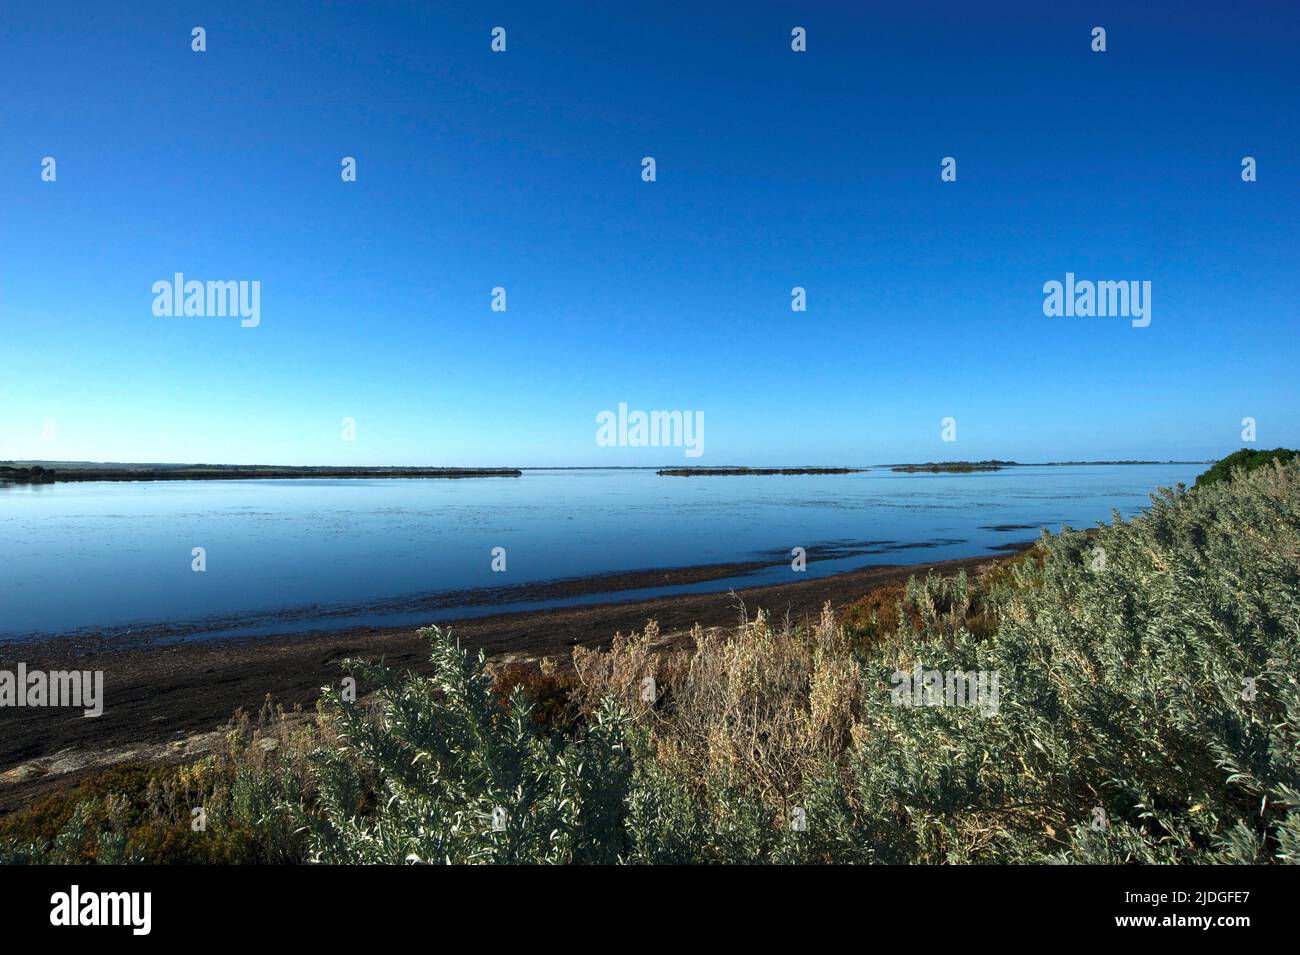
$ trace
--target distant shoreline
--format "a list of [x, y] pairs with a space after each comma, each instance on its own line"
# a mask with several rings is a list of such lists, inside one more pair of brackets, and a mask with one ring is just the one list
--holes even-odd
[[1215, 463], [1218, 459], [1200, 460], [1092, 460], [1033, 462], [994, 460], [974, 462], [939, 462], [888, 464], [873, 466], [880, 468], [889, 468], [895, 471], [912, 469], [916, 470], [943, 469], [973, 469], [996, 470], [1024, 467], [1108, 466], [1173, 465], [1207, 465]]
[[139, 467], [128, 466], [49, 468], [38, 465], [28, 468], [0, 466], [0, 481], [22, 484], [48, 484], [64, 482], [222, 480], [321, 478], [344, 479], [397, 479], [507, 477], [522, 477], [522, 470], [505, 468], [387, 468], [246, 466], [223, 466], [219, 465]]
[[501, 477], [522, 477], [525, 471], [546, 472], [592, 470], [654, 471], [661, 476], [840, 475], [886, 469], [898, 473], [970, 473], [1029, 467], [1214, 464], [1217, 459], [1198, 461], [1171, 461], [1137, 460], [1036, 462], [1028, 463], [1001, 460], [911, 463], [846, 466], [748, 467], [560, 466], [512, 468], [291, 466], [261, 465], [159, 464], [39, 461], [0, 461], [0, 484], [38, 485], [71, 482], [98, 482], [301, 479], [444, 479]]
[[842, 474], [864, 472], [869, 468], [833, 467], [754, 468], [744, 467], [699, 468], [688, 467], [659, 469], [656, 473], [662, 476], [682, 476], [686, 477], [701, 476], [777, 475]]

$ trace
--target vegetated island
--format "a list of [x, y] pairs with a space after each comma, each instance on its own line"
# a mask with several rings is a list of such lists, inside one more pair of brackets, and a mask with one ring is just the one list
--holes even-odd
[[667, 468], [658, 470], [656, 475], [689, 477], [700, 476], [776, 475], [841, 474], [863, 472], [866, 468], [831, 467], [763, 468], [735, 467], [686, 467], [684, 468]]
[[988, 460], [977, 462], [930, 462], [923, 464], [902, 464], [889, 466], [893, 472], [914, 473], [935, 473], [991, 471], [996, 471], [1017, 466], [1017, 462], [1011, 461]]
[[161, 465], [96, 464], [77, 462], [62, 463], [56, 468], [42, 465], [18, 466], [11, 462], [0, 466], [0, 483], [49, 484], [59, 482], [121, 481], [213, 480], [288, 479], [388, 479], [520, 477], [522, 470], [507, 468], [348, 467], [314, 466]]

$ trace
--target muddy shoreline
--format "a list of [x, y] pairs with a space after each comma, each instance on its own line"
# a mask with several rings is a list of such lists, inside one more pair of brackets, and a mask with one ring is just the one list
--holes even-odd
[[[666, 598], [681, 595], [676, 593], [641, 593], [717, 583], [716, 590], [727, 590], [724, 580], [736, 589], [763, 584], [746, 582], [745, 577], [789, 566], [790, 555], [780, 550], [763, 554], [759, 559], [677, 567], [648, 568], [501, 586], [383, 598], [359, 604], [319, 604], [268, 611], [213, 616], [182, 623], [136, 624], [75, 630], [66, 632], [0, 636], [0, 661], [44, 657], [85, 659], [86, 654], [188, 640], [272, 639], [280, 637], [317, 636], [330, 631], [395, 630], [417, 625], [411, 621], [382, 618], [419, 617], [418, 625], [474, 617], [502, 615], [552, 610], [560, 607], [528, 606], [563, 601], [593, 603], [586, 599], [608, 594], [612, 601]], [[805, 556], [807, 564], [857, 557], [919, 551], [962, 541], [944, 539], [911, 544], [889, 540], [817, 543]], [[1023, 542], [990, 546], [991, 551], [1022, 548]]]
[[[142, 644], [48, 642], [23, 646], [27, 668], [103, 670], [105, 685], [104, 714], [94, 719], [68, 708], [0, 708], [0, 813], [12, 810], [44, 791], [116, 762], [194, 758], [203, 748], [196, 740], [214, 738], [236, 709], [255, 711], [269, 698], [287, 708], [313, 709], [321, 686], [340, 678], [340, 661], [349, 656], [381, 657], [397, 668], [426, 672], [428, 655], [415, 627], [366, 628], [276, 636]], [[993, 555], [909, 565], [874, 566], [827, 577], [751, 587], [729, 592], [691, 593], [628, 602], [591, 604], [442, 621], [466, 646], [502, 662], [551, 656], [565, 662], [575, 646], [606, 646], [615, 634], [642, 628], [650, 618], [658, 621], [666, 644], [685, 643], [693, 625], [724, 626], [736, 623], [741, 601], [751, 615], [758, 609], [799, 620], [816, 616], [825, 602], [840, 607], [879, 586], [916, 574], [972, 572], [1007, 556]]]

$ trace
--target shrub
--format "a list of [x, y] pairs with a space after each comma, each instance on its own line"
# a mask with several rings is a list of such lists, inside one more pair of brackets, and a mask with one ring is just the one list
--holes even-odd
[[578, 686], [575, 674], [559, 672], [552, 661], [544, 658], [537, 666], [518, 661], [497, 667], [489, 666], [489, 675], [492, 680], [494, 696], [499, 707], [509, 708], [511, 698], [517, 690], [533, 703], [532, 717], [542, 730], [572, 733], [581, 726], [583, 714], [577, 704]]
[[859, 648], [868, 649], [875, 647], [881, 640], [897, 631], [903, 611], [902, 607], [906, 594], [905, 583], [893, 583], [880, 586], [842, 609], [839, 621], [854, 642]]
[[[289, 793], [303, 793], [305, 753], [329, 735], [326, 729], [267, 704], [254, 720], [241, 711], [232, 718], [222, 749], [207, 758], [185, 765], [115, 767], [95, 773], [76, 786], [41, 797], [25, 808], [0, 819], [0, 862], [59, 864], [83, 862], [208, 863], [273, 863], [303, 861], [302, 837], [271, 816]], [[206, 826], [201, 832], [195, 829], [194, 809], [203, 809]]]
[[[612, 701], [595, 712], [579, 740], [567, 741], [538, 734], [530, 701], [516, 688], [506, 709], [496, 703], [483, 656], [472, 657], [438, 630], [430, 630], [433, 676], [397, 675], [380, 665], [349, 661], [349, 670], [379, 687], [369, 706], [344, 701], [334, 689], [325, 689], [324, 706], [337, 720], [338, 744], [312, 754], [317, 800], [290, 802], [285, 806], [306, 835], [312, 861], [380, 863], [425, 862], [615, 862], [623, 848], [622, 831], [632, 762], [624, 736], [627, 720]], [[375, 798], [368, 808], [363, 797], [370, 791]]]
[[1262, 451], [1251, 449], [1241, 449], [1218, 461], [1195, 480], [1194, 487], [1202, 487], [1215, 483], [1229, 480], [1237, 473], [1247, 473], [1276, 461], [1284, 463], [1295, 458], [1300, 452], [1279, 447], [1268, 451]]

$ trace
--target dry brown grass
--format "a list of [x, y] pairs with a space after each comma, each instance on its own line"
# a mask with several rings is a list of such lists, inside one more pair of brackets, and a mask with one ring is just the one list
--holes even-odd
[[[809, 629], [775, 626], [764, 611], [730, 631], [694, 629], [694, 651], [654, 651], [659, 629], [652, 621], [643, 632], [618, 637], [608, 652], [575, 648], [574, 659], [587, 707], [608, 694], [617, 697], [648, 730], [658, 755], [693, 779], [720, 778], [784, 807], [808, 775], [843, 761], [850, 747], [861, 688], [850, 639], [827, 605], [819, 621]], [[646, 676], [652, 677], [659, 692], [658, 707], [643, 699], [641, 691]]]
[[[578, 682], [576, 697], [583, 712], [588, 714], [594, 711], [604, 697], [612, 696], [640, 722], [653, 718], [655, 713], [664, 709], [667, 702], [665, 691], [679, 683], [686, 666], [687, 653], [660, 648], [660, 631], [656, 621], [649, 621], [643, 630], [626, 635], [616, 634], [608, 651], [577, 646], [573, 651], [573, 662]], [[691, 634], [697, 641], [702, 638], [703, 630], [697, 625]]]

